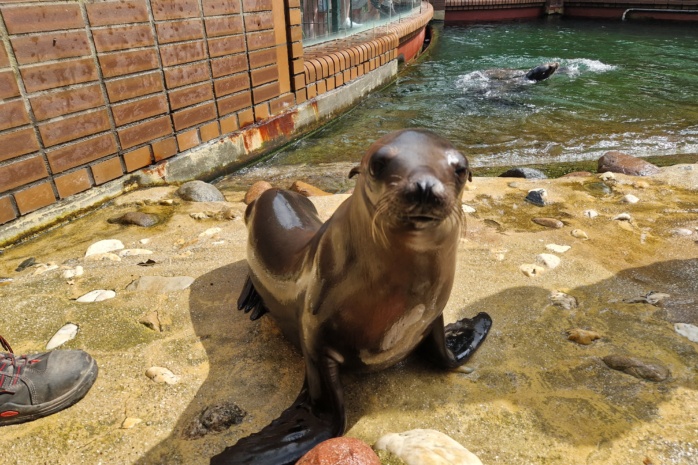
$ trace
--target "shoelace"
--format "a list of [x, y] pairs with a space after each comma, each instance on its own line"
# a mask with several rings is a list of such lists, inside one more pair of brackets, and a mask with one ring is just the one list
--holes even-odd
[[13, 351], [10, 345], [6, 339], [0, 335], [0, 345], [11, 354], [13, 353]]
[[[16, 385], [18, 381], [23, 369], [29, 363], [27, 356], [25, 355], [18, 357], [11, 353], [0, 355], [0, 393], [5, 392], [13, 392], [9, 389]], [[5, 371], [12, 367], [12, 373], [10, 374]]]

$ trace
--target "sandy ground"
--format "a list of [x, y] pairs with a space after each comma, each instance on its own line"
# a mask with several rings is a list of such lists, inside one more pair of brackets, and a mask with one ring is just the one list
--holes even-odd
[[[698, 464], [698, 345], [675, 332], [674, 323], [698, 323], [698, 165], [678, 165], [647, 179], [618, 175], [601, 186], [598, 176], [534, 181], [477, 177], [464, 195], [464, 203], [476, 209], [467, 215], [467, 231], [460, 242], [456, 282], [445, 315], [447, 322], [487, 310], [495, 323], [488, 340], [470, 362], [473, 373], [440, 372], [416, 357], [378, 374], [344, 374], [350, 435], [372, 444], [384, 433], [431, 427], [450, 435], [490, 465]], [[203, 464], [228, 445], [266, 425], [293, 401], [302, 382], [303, 366], [299, 353], [284, 339], [268, 317], [252, 323], [234, 307], [246, 274], [242, 192], [225, 191], [228, 202], [159, 205], [158, 200], [174, 198], [174, 188], [155, 188], [131, 193], [85, 216], [4, 251], [0, 263], [0, 276], [14, 279], [0, 288], [2, 311], [0, 331], [20, 353], [41, 351], [52, 335], [68, 321], [80, 325], [78, 336], [63, 347], [85, 349], [98, 360], [100, 374], [93, 388], [81, 402], [63, 412], [30, 423], [2, 428], [0, 455], [4, 464]], [[184, 439], [182, 433], [205, 407], [230, 400], [248, 413], [242, 423], [198, 439]], [[641, 357], [670, 369], [670, 379], [660, 382], [642, 380], [608, 368], [600, 358], [613, 354]], [[84, 259], [88, 245], [103, 239], [120, 239], [127, 248], [150, 249], [153, 255], [125, 257], [118, 261]], [[144, 276], [189, 276], [195, 279], [189, 289], [162, 293], [124, 290], [131, 281]], [[152, 228], [108, 224], [106, 219], [135, 210], [157, 213], [165, 220]], [[83, 277], [62, 279], [60, 269], [38, 274], [36, 266], [17, 273], [15, 267], [28, 257], [69, 267], [84, 266]], [[520, 270], [522, 264], [534, 264], [540, 253], [553, 253], [562, 260], [559, 266], [529, 278]], [[166, 367], [181, 378], [176, 385], [157, 384], [144, 375], [150, 366]], [[587, 346], [568, 341], [566, 331], [573, 327], [596, 331], [602, 337]], [[114, 289], [116, 298], [96, 303], [79, 303], [74, 299], [94, 289]], [[546, 188], [552, 205], [538, 207], [523, 201], [529, 188]], [[323, 216], [328, 217], [346, 195], [312, 198]], [[552, 291], [561, 291], [578, 299], [578, 307], [564, 310], [549, 300]], [[236, 212], [236, 219], [193, 219], [190, 214], [226, 210]], [[623, 302], [644, 296], [652, 290], [670, 295], [657, 304]], [[532, 217], [553, 217], [565, 223], [559, 230], [533, 224]], [[155, 311], [163, 331], [150, 330], [138, 320]], [[557, 254], [546, 249], [547, 244], [570, 245], [569, 251]], [[128, 430], [120, 426], [127, 417], [143, 420]], [[621, 202], [625, 193], [640, 198], [636, 205]], [[613, 220], [620, 213], [630, 213], [632, 221]], [[594, 208], [600, 216], [590, 219], [582, 212]], [[571, 236], [574, 229], [583, 230], [588, 239]], [[147, 258], [157, 263], [150, 267], [137, 266]]]

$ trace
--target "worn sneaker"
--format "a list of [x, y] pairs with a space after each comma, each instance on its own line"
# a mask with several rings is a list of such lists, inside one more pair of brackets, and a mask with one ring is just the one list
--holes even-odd
[[93, 358], [82, 350], [58, 350], [39, 354], [17, 356], [11, 353], [0, 352], [0, 426], [22, 423], [50, 415], [71, 406], [85, 396], [97, 377], [98, 368]]

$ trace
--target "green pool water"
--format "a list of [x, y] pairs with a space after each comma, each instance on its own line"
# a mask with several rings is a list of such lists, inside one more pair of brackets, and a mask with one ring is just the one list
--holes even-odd
[[[466, 155], [481, 174], [495, 174], [511, 166], [542, 165], [552, 170], [565, 171], [594, 167], [596, 160], [608, 150], [619, 150], [663, 164], [698, 161], [698, 26], [671, 23], [582, 21], [547, 18], [541, 21], [437, 27], [437, 39], [426, 57], [402, 71], [395, 83], [369, 96], [354, 109], [313, 134], [286, 147], [264, 162], [242, 173], [263, 175], [265, 169], [288, 172], [309, 165], [358, 161], [370, 142], [393, 130], [409, 127], [429, 128], [447, 137]], [[524, 70], [549, 61], [559, 61], [561, 69], [547, 80], [535, 84], [521, 80], [502, 81], [486, 78], [486, 70], [501, 68]]]

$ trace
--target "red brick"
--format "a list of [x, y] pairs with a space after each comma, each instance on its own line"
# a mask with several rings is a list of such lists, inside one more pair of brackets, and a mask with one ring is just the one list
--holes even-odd
[[91, 58], [79, 59], [59, 62], [52, 64], [41, 64], [21, 69], [21, 74], [26, 88], [28, 92], [35, 92], [48, 89], [97, 80], [98, 78], [97, 70]]
[[166, 158], [169, 158], [177, 153], [177, 145], [175, 137], [171, 137], [152, 143], [151, 145], [153, 152], [153, 157], [156, 162]]
[[174, 110], [193, 105], [204, 101], [213, 99], [213, 91], [209, 82], [188, 87], [169, 92], [170, 109]]
[[237, 35], [221, 38], [208, 40], [209, 53], [212, 58], [226, 55], [239, 53], [245, 51], [245, 40], [243, 35]]
[[12, 132], [0, 134], [0, 145], [3, 149], [0, 152], [0, 161], [6, 160], [25, 154], [36, 151], [39, 149], [38, 141], [33, 128], [27, 128]]
[[105, 52], [122, 50], [155, 45], [154, 38], [150, 25], [144, 24], [142, 25], [133, 25], [112, 27], [101, 29], [93, 29], [93, 38], [97, 52]]
[[65, 175], [56, 177], [54, 180], [59, 196], [62, 199], [75, 194], [86, 190], [90, 188], [92, 184], [87, 169], [84, 168]]
[[55, 145], [102, 132], [110, 129], [110, 125], [108, 115], [106, 109], [100, 110], [62, 119], [54, 122], [44, 123], [39, 126], [39, 131], [45, 146], [49, 147]]
[[23, 100], [15, 100], [15, 101], [4, 103], [0, 103], [0, 130], [8, 129], [20, 126], [30, 122]]
[[275, 43], [275, 35], [273, 30], [269, 31], [261, 32], [255, 32], [246, 34], [247, 42], [247, 46], [248, 50], [252, 51], [264, 48], [274, 47]]
[[59, 173], [103, 157], [117, 152], [117, 146], [113, 134], [108, 133], [100, 136], [48, 151], [46, 155], [53, 173]]
[[46, 34], [23, 36], [12, 38], [11, 41], [17, 60], [19, 64], [27, 64], [59, 59], [86, 56], [91, 54], [87, 35], [85, 31], [78, 31], [74, 32], [57, 32]]
[[24, 215], [25, 214], [51, 204], [56, 201], [55, 195], [50, 183], [46, 182], [31, 187], [16, 193], [14, 195], [20, 214]]
[[274, 66], [271, 66], [254, 70], [250, 73], [253, 86], [257, 86], [273, 81], [278, 80], [279, 75], [278, 68], [275, 64]]
[[14, 208], [13, 203], [10, 197], [8, 196], [0, 198], [0, 224], [6, 223], [16, 218], [17, 217], [17, 213]]
[[264, 12], [245, 15], [244, 20], [245, 25], [245, 29], [247, 32], [251, 32], [270, 29], [273, 29], [274, 25], [272, 11], [267, 11], [269, 12]]
[[164, 136], [172, 134], [172, 129], [169, 116], [164, 116], [145, 122], [143, 122], [131, 127], [118, 130], [119, 139], [121, 143], [122, 148], [128, 148], [157, 139]]
[[244, 31], [242, 18], [239, 16], [224, 16], [226, 17], [206, 18], [205, 21], [206, 32], [209, 37], [215, 37], [228, 35], [239, 34]]
[[69, 4], [64, 3], [56, 5], [38, 5], [14, 7], [2, 7], [1, 12], [9, 34], [17, 34], [78, 28], [84, 27], [84, 23], [79, 4], [75, 3]]
[[249, 53], [249, 58], [250, 66], [252, 69], [275, 63], [277, 59], [276, 50], [272, 49], [270, 50], [262, 50]]
[[165, 20], [180, 19], [198, 17], [200, 13], [198, 0], [151, 0], [151, 4], [154, 17], [157, 20]]
[[183, 110], [178, 111], [173, 114], [173, 118], [175, 129], [178, 131], [197, 125], [204, 122], [213, 120], [217, 118], [216, 109], [214, 103], [210, 102], [199, 106], [187, 108]]
[[10, 65], [9, 57], [5, 48], [5, 44], [3, 43], [0, 47], [0, 68], [3, 68], [11, 66]]
[[206, 55], [205, 45], [203, 41], [198, 41], [196, 42], [175, 44], [162, 46], [160, 50], [163, 66], [170, 66], [198, 61], [205, 59]]
[[159, 67], [157, 56], [155, 49], [141, 49], [143, 50], [124, 51], [102, 55], [99, 56], [99, 62], [104, 76], [108, 78], [128, 74], [155, 69]]
[[97, 107], [105, 103], [99, 84], [94, 84], [83, 87], [62, 91], [58, 91], [44, 94], [30, 98], [31, 107], [37, 120], [41, 121], [50, 118]]
[[165, 81], [168, 89], [179, 87], [190, 84], [203, 81], [210, 79], [209, 67], [206, 62], [200, 62], [173, 68], [169, 68], [165, 70]]
[[35, 156], [27, 159], [4, 165], [0, 167], [0, 192], [5, 192], [14, 188], [28, 184], [34, 181], [48, 177], [48, 172], [41, 156]]
[[145, 146], [130, 152], [123, 154], [124, 161], [126, 168], [126, 172], [131, 172], [143, 167], [147, 166], [151, 164], [151, 157], [150, 146]]
[[221, 0], [203, 0], [203, 6], [204, 14], [208, 16], [229, 14], [240, 13], [239, 1]]
[[91, 26], [117, 25], [129, 23], [147, 22], [149, 18], [145, 0], [140, 0], [122, 1], [94, 2], [86, 4], [88, 16]]
[[255, 106], [254, 109], [255, 121], [258, 122], [269, 118], [271, 114], [269, 108], [269, 104], [266, 102]]
[[107, 92], [110, 102], [117, 102], [128, 99], [150, 94], [164, 90], [162, 83], [160, 72], [154, 72], [150, 73], [116, 80], [112, 80], [106, 83]]
[[215, 138], [219, 136], [220, 132], [217, 121], [215, 121], [201, 126], [199, 130], [202, 142], [206, 142]]
[[238, 129], [238, 121], [236, 115], [232, 115], [220, 119], [221, 133], [224, 134], [232, 133]]
[[188, 20], [175, 21], [157, 24], [156, 29], [160, 45], [161, 44], [178, 42], [203, 38], [203, 26], [200, 19], [192, 19]]
[[184, 151], [196, 146], [200, 143], [197, 131], [198, 130], [194, 129], [177, 135], [177, 141], [180, 148], [180, 151]]
[[247, 109], [238, 113], [239, 128], [243, 128], [250, 125], [254, 123], [254, 114], [252, 108]]
[[233, 74], [247, 70], [247, 60], [244, 54], [227, 56], [211, 60], [211, 68], [214, 78], [217, 78], [221, 76]]
[[117, 126], [122, 126], [129, 123], [145, 119], [158, 115], [167, 113], [169, 109], [165, 95], [161, 94], [112, 106], [112, 110], [114, 121]]
[[220, 115], [226, 115], [235, 111], [252, 106], [251, 93], [248, 91], [217, 99], [218, 110]]
[[280, 93], [279, 85], [277, 81], [273, 83], [269, 84], [253, 89], [253, 99], [255, 104], [277, 97]]
[[247, 13], [248, 12], [260, 11], [267, 10], [272, 10], [272, 0], [243, 0], [243, 11]]
[[96, 185], [99, 185], [119, 177], [123, 174], [123, 169], [119, 157], [115, 157], [91, 166], [91, 168]]
[[214, 80], [214, 87], [216, 96], [220, 97], [244, 90], [249, 89], [250, 85], [248, 73], [238, 73], [240, 74], [221, 78]]

